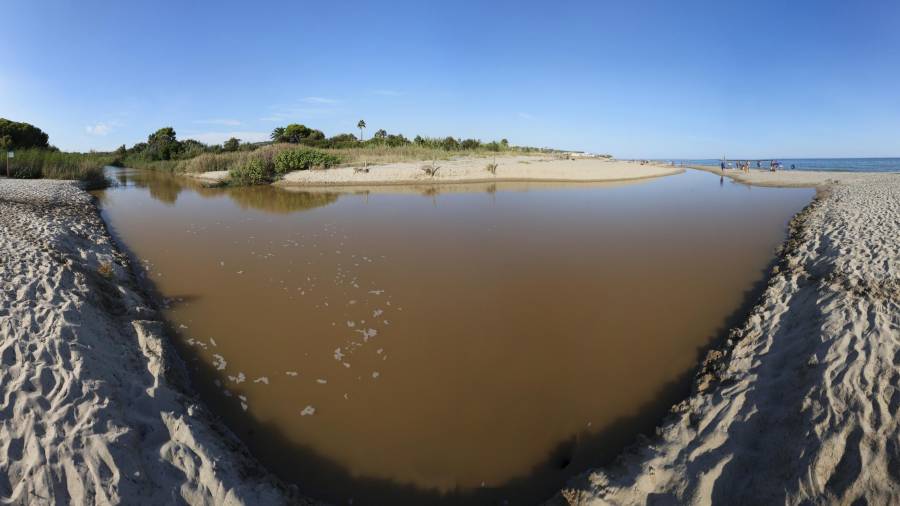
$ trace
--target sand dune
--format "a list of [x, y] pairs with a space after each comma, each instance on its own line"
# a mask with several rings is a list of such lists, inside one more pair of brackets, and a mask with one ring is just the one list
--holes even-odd
[[900, 175], [755, 171], [739, 177], [756, 182], [819, 185], [822, 189], [817, 200], [792, 222], [792, 235], [762, 299], [743, 326], [734, 330], [720, 349], [711, 351], [697, 378], [693, 396], [676, 406], [652, 439], [637, 443], [613, 465], [576, 478], [554, 501], [577, 504], [900, 504], [900, 297]]
[[88, 195], [67, 181], [0, 181], [0, 449], [0, 502], [19, 504], [278, 504], [298, 500], [255, 465], [238, 440], [181, 389], [185, 378], [179, 361], [172, 353], [157, 314], [148, 305], [132, 281], [127, 259], [115, 249]]

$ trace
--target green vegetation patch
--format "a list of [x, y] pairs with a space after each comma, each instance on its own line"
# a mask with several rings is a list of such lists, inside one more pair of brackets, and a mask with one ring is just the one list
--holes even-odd
[[276, 155], [274, 161], [274, 168], [277, 175], [281, 176], [291, 171], [300, 170], [307, 170], [311, 168], [329, 168], [342, 162], [339, 156], [313, 149], [301, 148], [281, 152]]

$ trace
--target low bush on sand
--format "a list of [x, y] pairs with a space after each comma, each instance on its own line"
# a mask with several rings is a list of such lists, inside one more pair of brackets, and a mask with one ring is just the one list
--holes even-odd
[[238, 165], [229, 170], [230, 184], [243, 186], [265, 184], [272, 182], [275, 176], [274, 165], [263, 159], [257, 158], [253, 158], [240, 165]]
[[275, 173], [280, 176], [292, 171], [299, 170], [307, 170], [311, 168], [328, 168], [340, 163], [341, 159], [339, 156], [323, 152], [319, 150], [303, 148], [279, 152], [275, 157], [274, 162]]

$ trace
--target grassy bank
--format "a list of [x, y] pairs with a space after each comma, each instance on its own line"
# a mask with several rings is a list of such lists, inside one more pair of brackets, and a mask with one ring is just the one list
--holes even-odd
[[[14, 178], [29, 179], [41, 178], [79, 180], [89, 187], [94, 188], [104, 186], [105, 180], [103, 173], [103, 167], [116, 162], [114, 155], [95, 153], [69, 153], [46, 149], [33, 148], [15, 151], [14, 157], [9, 162], [10, 177]], [[0, 172], [6, 175], [6, 167], [4, 163], [0, 168]]]

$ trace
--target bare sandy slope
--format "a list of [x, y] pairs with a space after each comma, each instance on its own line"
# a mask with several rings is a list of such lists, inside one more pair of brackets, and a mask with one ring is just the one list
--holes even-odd
[[648, 178], [680, 173], [684, 169], [660, 164], [644, 165], [634, 162], [599, 159], [587, 159], [567, 160], [547, 157], [527, 156], [505, 156], [494, 159], [497, 165], [496, 174], [492, 174], [486, 170], [486, 165], [492, 162], [492, 158], [463, 158], [451, 160], [439, 160], [434, 163], [439, 168], [433, 177], [426, 174], [421, 167], [432, 166], [432, 162], [409, 162], [370, 166], [367, 173], [352, 167], [344, 167], [325, 170], [307, 170], [288, 173], [278, 184], [292, 186], [400, 184], [405, 185], [477, 182], [514, 181], [602, 182]]
[[257, 466], [233, 435], [218, 423], [192, 398], [181, 393], [185, 376], [164, 335], [158, 313], [149, 308], [136, 286], [125, 258], [113, 245], [88, 195], [69, 182], [0, 180], [0, 409], [0, 502], [19, 504], [278, 504], [287, 502], [285, 490]]
[[199, 181], [202, 183], [213, 185], [217, 185], [226, 182], [229, 177], [229, 171], [210, 171], [208, 172], [191, 172], [183, 174], [186, 176]]
[[743, 326], [733, 330], [721, 349], [710, 352], [697, 380], [692, 396], [675, 407], [652, 439], [639, 442], [612, 465], [573, 479], [554, 501], [587, 504], [900, 504], [900, 175], [753, 171], [748, 179], [754, 182], [819, 185], [819, 198], [792, 222], [792, 236], [761, 300]]

